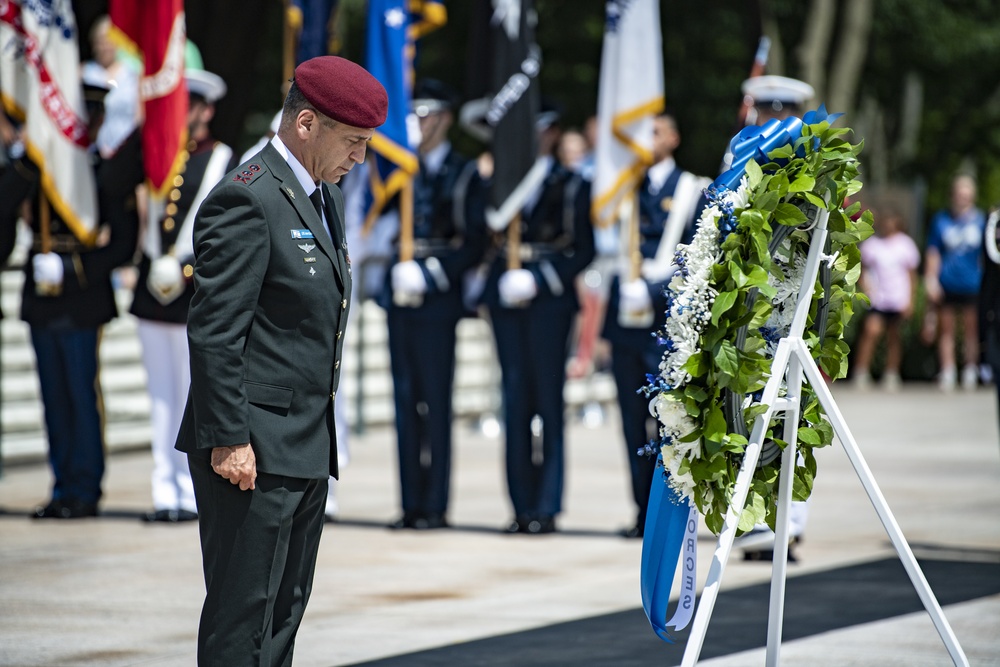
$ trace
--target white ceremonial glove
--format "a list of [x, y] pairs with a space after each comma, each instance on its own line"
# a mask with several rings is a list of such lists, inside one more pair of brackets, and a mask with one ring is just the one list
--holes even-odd
[[60, 293], [64, 275], [64, 267], [62, 257], [55, 253], [41, 253], [34, 255], [32, 261], [34, 278], [37, 292], [42, 295], [54, 295]]
[[619, 283], [619, 322], [623, 327], [638, 328], [644, 328], [652, 325], [654, 318], [651, 299], [647, 285], [642, 279]]
[[528, 269], [512, 269], [502, 274], [499, 280], [498, 287], [501, 303], [507, 307], [515, 307], [522, 306], [536, 296], [538, 291], [534, 276]]
[[147, 285], [154, 297], [163, 305], [167, 305], [175, 300], [184, 292], [186, 284], [180, 262], [171, 255], [166, 255], [152, 261], [147, 281]]
[[427, 291], [427, 284], [423, 271], [418, 263], [413, 260], [401, 262], [393, 266], [391, 270], [391, 284], [394, 292], [401, 292], [411, 294], [425, 294]]
[[635, 312], [649, 310], [652, 306], [651, 299], [647, 285], [644, 280], [639, 279], [619, 284], [620, 309]]

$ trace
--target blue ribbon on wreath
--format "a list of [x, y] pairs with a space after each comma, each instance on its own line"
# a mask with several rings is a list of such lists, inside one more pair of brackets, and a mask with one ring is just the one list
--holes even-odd
[[667, 629], [667, 609], [690, 511], [689, 504], [683, 501], [668, 484], [666, 469], [659, 454], [654, 473], [646, 515], [641, 562], [641, 593], [643, 608], [654, 632], [662, 639], [670, 644], [675, 642]]
[[[792, 117], [782, 120], [772, 119], [762, 126], [749, 126], [744, 128], [733, 137], [728, 150], [733, 156], [732, 166], [714, 181], [713, 187], [734, 190], [738, 187], [744, 173], [747, 162], [751, 159], [761, 165], [771, 162], [781, 164], [783, 160], [772, 160], [767, 156], [771, 151], [786, 145], [793, 145], [802, 135], [802, 126], [815, 124], [825, 121], [831, 124], [844, 114], [840, 113], [829, 114], [823, 104], [818, 109], [807, 112], [802, 118]], [[804, 151], [800, 145], [797, 153], [800, 157], [804, 155]]]

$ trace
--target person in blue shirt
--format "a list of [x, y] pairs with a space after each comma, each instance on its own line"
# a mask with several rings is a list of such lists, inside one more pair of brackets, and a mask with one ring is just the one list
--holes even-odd
[[928, 299], [935, 306], [938, 322], [937, 350], [940, 370], [938, 379], [939, 387], [944, 391], [953, 391], [958, 380], [955, 349], [956, 339], [956, 321], [962, 320], [964, 365], [961, 377], [962, 389], [974, 390], [978, 383], [979, 350], [977, 328], [977, 302], [982, 276], [981, 256], [985, 221], [984, 213], [975, 206], [977, 190], [975, 180], [967, 175], [958, 175], [953, 179], [950, 209], [937, 212], [931, 222], [925, 258], [924, 282]]

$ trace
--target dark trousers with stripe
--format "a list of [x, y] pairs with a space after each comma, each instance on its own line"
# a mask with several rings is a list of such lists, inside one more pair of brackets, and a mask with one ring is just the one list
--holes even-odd
[[640, 527], [644, 525], [656, 458], [636, 454], [637, 450], [657, 435], [657, 423], [649, 411], [649, 397], [637, 391], [646, 384], [646, 374], [657, 372], [662, 351], [649, 336], [649, 342], [612, 342], [611, 364], [616, 385], [633, 496], [638, 510], [637, 522]]
[[[564, 480], [564, 401], [565, 371], [570, 331], [576, 312], [559, 304], [551, 308], [545, 304], [533, 303], [525, 308], [494, 308], [490, 310], [502, 376], [503, 404], [506, 433], [506, 472], [509, 491], [515, 514], [519, 516], [555, 516], [561, 511]], [[535, 415], [541, 419], [541, 439], [533, 437], [531, 424]]]
[[255, 490], [243, 491], [213, 471], [208, 452], [188, 455], [198, 508], [206, 591], [198, 635], [198, 665], [219, 667], [242, 666], [287, 667], [291, 665], [295, 638], [310, 594], [323, 524], [328, 480], [293, 478], [258, 472]]
[[103, 408], [98, 379], [98, 360], [99, 328], [61, 328], [31, 326], [31, 339], [35, 352], [49, 446], [49, 461], [54, 475], [53, 500], [72, 500], [96, 504], [102, 495], [101, 484], [105, 468], [102, 414]]
[[388, 310], [389, 345], [394, 392], [402, 508], [405, 514], [424, 515], [445, 515], [448, 506], [451, 464], [452, 434], [452, 389], [454, 376], [457, 316], [429, 317], [418, 309], [391, 306]]

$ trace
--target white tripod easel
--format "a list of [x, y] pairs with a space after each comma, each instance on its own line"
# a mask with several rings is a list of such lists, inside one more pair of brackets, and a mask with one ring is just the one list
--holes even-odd
[[[754, 471], [760, 458], [764, 437], [773, 414], [784, 412], [784, 439], [788, 444], [782, 454], [776, 520], [776, 531], [769, 605], [766, 667], [777, 667], [779, 662], [788, 553], [789, 513], [796, 455], [797, 430], [801, 408], [800, 402], [803, 374], [815, 392], [890, 538], [918, 595], [931, 618], [955, 665], [967, 667], [969, 663], [882, 494], [802, 337], [805, 327], [820, 263], [835, 259], [823, 253], [828, 232], [829, 211], [821, 209], [818, 214], [803, 279], [788, 336], [780, 340], [772, 363], [772, 374], [763, 391], [762, 401], [769, 409], [756, 419], [735, 485], [732, 501], [723, 525], [682, 660], [682, 667], [693, 667], [698, 661], [725, 567], [731, 552], [741, 511], [745, 504]], [[786, 396], [778, 396], [783, 379], [786, 384]]]

